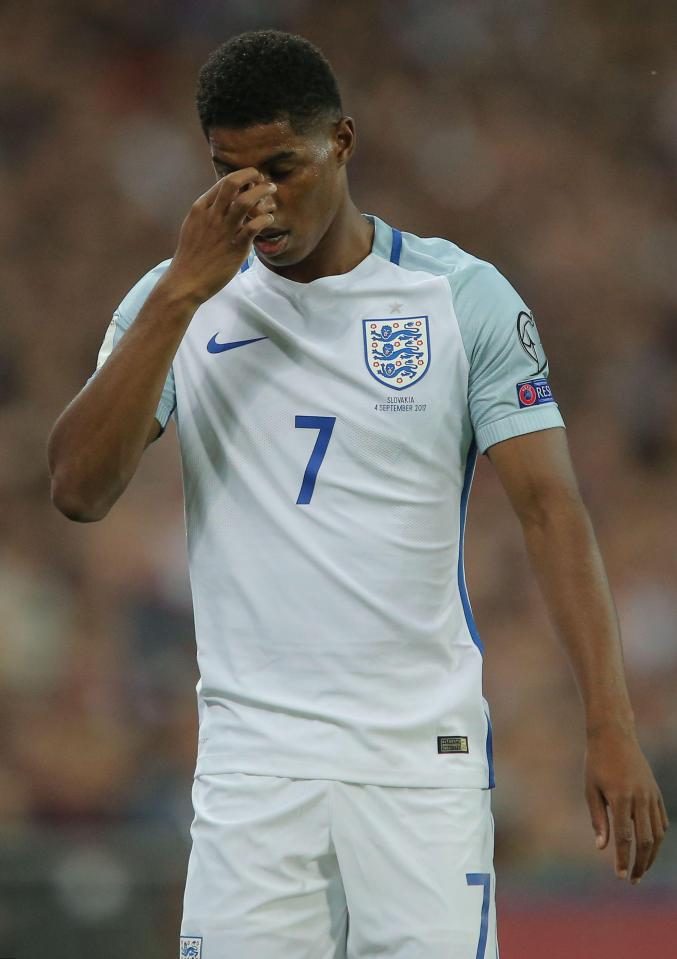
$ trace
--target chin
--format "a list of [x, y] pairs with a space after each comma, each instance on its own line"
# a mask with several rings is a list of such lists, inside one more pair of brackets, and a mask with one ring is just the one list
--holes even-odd
[[257, 255], [260, 259], [274, 267], [284, 267], [293, 266], [301, 262], [309, 254], [305, 253], [301, 256], [293, 250], [286, 249], [278, 255], [274, 256], [268, 256], [257, 251]]

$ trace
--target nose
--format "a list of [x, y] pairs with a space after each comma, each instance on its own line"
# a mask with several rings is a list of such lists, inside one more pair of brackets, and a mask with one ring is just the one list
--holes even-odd
[[274, 214], [277, 208], [275, 200], [275, 194], [268, 194], [257, 203], [255, 209], [256, 215], [260, 215], [268, 213]]

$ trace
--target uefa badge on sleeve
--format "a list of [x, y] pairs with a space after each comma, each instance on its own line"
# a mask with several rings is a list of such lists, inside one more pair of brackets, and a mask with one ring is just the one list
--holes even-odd
[[378, 382], [395, 390], [405, 390], [420, 380], [428, 370], [430, 363], [430, 342], [428, 316], [420, 316], [384, 319], [372, 318], [363, 320], [364, 348], [366, 366], [370, 373]]
[[194, 937], [180, 936], [180, 943], [179, 959], [202, 959], [202, 937]]
[[528, 408], [539, 405], [555, 402], [550, 385], [546, 378], [539, 378], [521, 382], [516, 385], [519, 406], [521, 408]]

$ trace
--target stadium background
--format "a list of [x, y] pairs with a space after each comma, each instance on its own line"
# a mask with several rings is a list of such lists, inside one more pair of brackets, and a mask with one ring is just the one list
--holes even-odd
[[[112, 310], [138, 277], [172, 253], [181, 219], [213, 177], [192, 104], [196, 71], [210, 50], [233, 32], [271, 26], [302, 33], [323, 47], [338, 73], [347, 111], [356, 117], [360, 144], [352, 169], [353, 191], [361, 207], [418, 234], [446, 236], [501, 268], [534, 309], [551, 362], [553, 387], [569, 427], [573, 456], [609, 569], [623, 627], [628, 675], [642, 741], [653, 763], [672, 819], [677, 821], [677, 503], [677, 190], [677, 8], [667, 0], [550, 0], [346, 0], [342, 3], [197, 0], [6, 0], [0, 7], [0, 245], [0, 956], [63, 958], [174, 955], [191, 816], [190, 787], [195, 748], [194, 643], [186, 573], [181, 491], [174, 429], [148, 452], [130, 488], [105, 521], [89, 526], [70, 524], [50, 506], [44, 444], [55, 417], [88, 377]], [[503, 959], [666, 955], [676, 940], [677, 838], [671, 834], [651, 875], [636, 889], [613, 879], [610, 855], [596, 853], [581, 790], [582, 726], [578, 698], [529, 573], [518, 527], [487, 462], [482, 462], [471, 502], [466, 562], [471, 594], [486, 647], [486, 686], [495, 728], [498, 898]]]

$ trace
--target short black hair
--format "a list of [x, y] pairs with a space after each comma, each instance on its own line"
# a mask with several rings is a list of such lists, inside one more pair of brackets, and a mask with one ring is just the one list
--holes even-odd
[[196, 97], [198, 116], [206, 137], [212, 127], [240, 128], [287, 119], [295, 133], [303, 133], [324, 115], [338, 121], [342, 115], [342, 104], [336, 78], [329, 63], [320, 50], [303, 37], [275, 30], [247, 32], [233, 37], [213, 51], [199, 73]]

